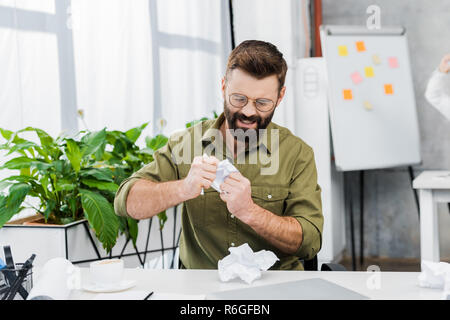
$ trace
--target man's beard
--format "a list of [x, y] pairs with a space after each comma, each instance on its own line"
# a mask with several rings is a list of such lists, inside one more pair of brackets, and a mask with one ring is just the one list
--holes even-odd
[[[259, 129], [266, 129], [270, 123], [274, 114], [275, 109], [270, 113], [268, 117], [262, 119], [259, 115], [255, 115], [248, 117], [238, 111], [234, 113], [231, 112], [230, 108], [228, 108], [227, 104], [224, 100], [224, 114], [228, 124], [229, 128], [235, 131], [238, 130], [243, 130], [245, 133], [249, 130], [255, 130], [258, 138], [259, 136]], [[246, 128], [242, 128], [237, 126], [237, 120], [244, 121], [256, 122], [257, 125], [255, 129]]]

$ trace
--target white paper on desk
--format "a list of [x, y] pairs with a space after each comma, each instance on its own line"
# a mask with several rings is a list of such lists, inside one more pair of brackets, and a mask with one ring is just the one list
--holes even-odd
[[42, 269], [38, 279], [37, 278], [27, 298], [29, 300], [35, 297], [42, 296], [46, 296], [56, 300], [65, 300], [69, 297], [71, 290], [69, 279], [72, 275], [72, 272], [75, 268], [71, 262], [63, 258], [55, 258], [46, 262]]
[[238, 171], [228, 159], [219, 162], [216, 173], [216, 177], [211, 186], [212, 187], [221, 194], [220, 184], [221, 185], [228, 176], [230, 173], [234, 172], [238, 172]]
[[238, 277], [250, 285], [255, 280], [261, 277], [261, 271], [267, 271], [278, 259], [276, 255], [271, 251], [263, 250], [257, 252], [253, 252], [249, 245], [246, 243], [238, 247], [233, 247], [229, 248], [230, 254], [218, 262], [218, 270], [220, 279], [225, 282]]
[[429, 288], [450, 290], [450, 263], [440, 262], [422, 261], [421, 266], [422, 271], [418, 278], [419, 282], [419, 286]]

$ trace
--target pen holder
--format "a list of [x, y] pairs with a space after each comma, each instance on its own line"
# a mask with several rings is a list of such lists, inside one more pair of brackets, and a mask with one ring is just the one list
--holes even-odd
[[27, 297], [33, 286], [33, 267], [31, 263], [16, 263], [14, 268], [9, 268], [7, 267], [0, 270], [0, 300], [26, 300]]

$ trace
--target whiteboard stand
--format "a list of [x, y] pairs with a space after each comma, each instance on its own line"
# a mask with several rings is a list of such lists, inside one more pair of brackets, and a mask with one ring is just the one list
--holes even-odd
[[[360, 266], [364, 264], [364, 170], [379, 169], [407, 166], [412, 185], [414, 177], [412, 166], [421, 163], [419, 130], [406, 33], [405, 27], [383, 28], [379, 30], [369, 30], [364, 26], [333, 26], [321, 25], [320, 32], [322, 49], [325, 60], [328, 83], [328, 95], [331, 133], [333, 137], [333, 148], [338, 172], [359, 171], [360, 205]], [[353, 196], [350, 192], [348, 196], [351, 231], [352, 268], [356, 269], [356, 262], [353, 207]], [[417, 193], [413, 189], [417, 208], [419, 204]]]

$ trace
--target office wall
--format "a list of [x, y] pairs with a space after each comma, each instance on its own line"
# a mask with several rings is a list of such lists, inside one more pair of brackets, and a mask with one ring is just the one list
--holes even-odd
[[[323, 0], [323, 24], [335, 24], [366, 25], [367, 18], [366, 9], [369, 5], [375, 4], [381, 8], [381, 26], [402, 25], [406, 27], [408, 35], [411, 63], [420, 129], [422, 165], [413, 167], [416, 177], [422, 170], [439, 169], [450, 169], [450, 121], [447, 120], [425, 100], [424, 93], [428, 78], [444, 54], [450, 52], [450, 43], [447, 38], [450, 31], [450, 1], [446, 0], [427, 1], [423, 0], [338, 0]], [[418, 258], [420, 254], [420, 240], [418, 215], [410, 185], [407, 167], [394, 169], [366, 171], [364, 177], [365, 210], [364, 229], [364, 256], [402, 257]], [[439, 214], [441, 258], [450, 258], [450, 216], [446, 205], [439, 205]], [[356, 235], [356, 248], [359, 253], [359, 173], [354, 172], [347, 175], [351, 183], [351, 192], [356, 200], [354, 204]], [[348, 253], [350, 251], [350, 232], [347, 232]]]

